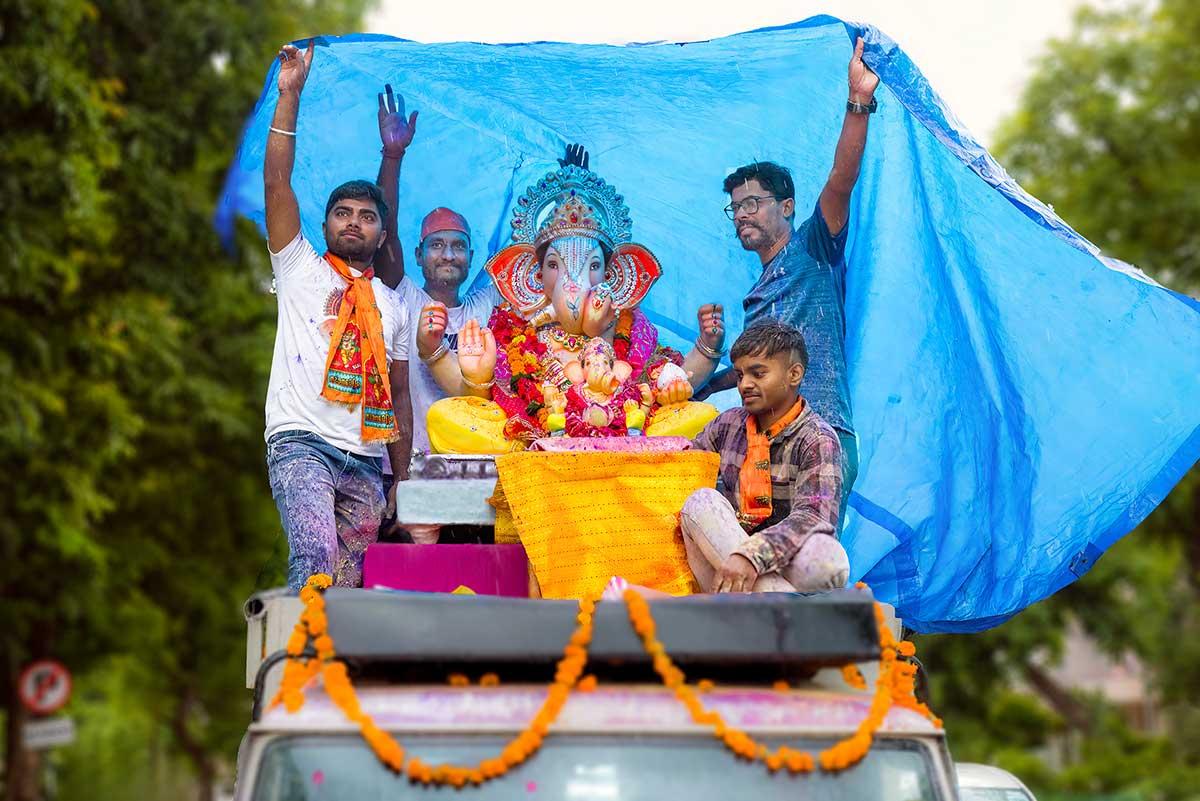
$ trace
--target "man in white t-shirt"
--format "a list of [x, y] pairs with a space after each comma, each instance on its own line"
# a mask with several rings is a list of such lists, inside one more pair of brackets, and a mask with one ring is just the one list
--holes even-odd
[[374, 276], [373, 261], [387, 235], [382, 223], [387, 209], [380, 189], [368, 181], [351, 181], [335, 189], [328, 200], [323, 227], [327, 252], [321, 256], [301, 234], [299, 208], [291, 185], [299, 98], [313, 58], [312, 42], [304, 53], [289, 45], [280, 50], [279, 95], [268, 137], [264, 165], [268, 243], [278, 299], [278, 324], [266, 405], [267, 464], [271, 486], [289, 545], [288, 584], [298, 590], [313, 573], [330, 573], [337, 585], [358, 586], [366, 547], [377, 539], [384, 504], [381, 463], [385, 446], [398, 455], [411, 451], [411, 407], [408, 400], [407, 362], [410, 336], [408, 314], [397, 295]]
[[[456, 352], [458, 331], [472, 318], [486, 327], [494, 307], [503, 301], [492, 280], [484, 274], [464, 296], [461, 289], [469, 274], [474, 254], [470, 228], [464, 216], [441, 206], [428, 213], [421, 224], [420, 238], [413, 255], [420, 272], [419, 282], [406, 272], [403, 250], [397, 231], [397, 211], [400, 165], [414, 134], [418, 112], [405, 116], [403, 96], [394, 94], [389, 84], [385, 94], [379, 94], [379, 125], [383, 156], [378, 180], [388, 207], [385, 224], [389, 239], [377, 255], [376, 264], [379, 277], [399, 294], [411, 322], [408, 343], [408, 354], [416, 355], [416, 322], [422, 309], [430, 305], [440, 306], [446, 320], [442, 345], [450, 352]], [[424, 363], [414, 357], [409, 374], [409, 387], [413, 412], [413, 449], [428, 453], [430, 446], [426, 425], [426, 415], [430, 406], [445, 395]]]

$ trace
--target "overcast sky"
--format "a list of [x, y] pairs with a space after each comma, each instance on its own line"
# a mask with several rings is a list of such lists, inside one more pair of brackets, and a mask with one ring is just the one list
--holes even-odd
[[[822, 13], [878, 26], [902, 46], [969, 129], [988, 146], [992, 143], [998, 121], [1014, 110], [1034, 60], [1048, 39], [1064, 35], [1081, 0], [829, 0], [820, 3], [813, 0], [687, 0], [466, 0], [381, 0], [380, 8], [368, 18], [368, 30], [426, 42], [451, 41], [514, 42], [540, 40], [614, 43], [707, 39], [764, 26], [791, 22]], [[1118, 0], [1100, 0], [1091, 4], [1111, 6]]]

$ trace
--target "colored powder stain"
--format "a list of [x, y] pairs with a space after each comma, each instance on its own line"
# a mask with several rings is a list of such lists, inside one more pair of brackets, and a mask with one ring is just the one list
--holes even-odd
[[529, 793], [535, 793], [537, 790], [537, 783], [533, 781], [529, 781], [526, 785], [526, 791]]
[[319, 786], [324, 783], [325, 777], [323, 771], [318, 769], [313, 772], [311, 779], [313, 784]]

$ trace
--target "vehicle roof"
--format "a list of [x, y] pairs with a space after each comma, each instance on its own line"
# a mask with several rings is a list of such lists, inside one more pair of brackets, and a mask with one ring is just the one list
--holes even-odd
[[[366, 687], [356, 690], [362, 708], [384, 729], [399, 732], [493, 732], [521, 730], [532, 720], [546, 696], [546, 685], [509, 685], [459, 688], [443, 685]], [[868, 693], [837, 693], [819, 690], [776, 690], [744, 686], [721, 686], [700, 696], [706, 706], [720, 713], [727, 725], [755, 733], [843, 735], [853, 731], [868, 714], [872, 696]], [[573, 692], [552, 730], [561, 733], [696, 733], [706, 731], [692, 721], [687, 710], [668, 688], [658, 686], [602, 685], [591, 693]], [[291, 715], [281, 705], [265, 712], [261, 720], [251, 725], [251, 732], [335, 732], [356, 730], [318, 685], [307, 690], [303, 708]], [[939, 736], [943, 733], [915, 711], [893, 707], [885, 719], [880, 733]]]
[[957, 762], [955, 766], [960, 787], [983, 788], [998, 788], [1027, 789], [1021, 781], [1011, 773], [999, 767], [977, 763], [971, 763]]
[[[494, 670], [517, 665], [545, 665], [559, 658], [577, 623], [578, 603], [574, 601], [361, 590], [332, 587], [324, 595], [329, 634], [337, 644], [338, 657], [360, 665], [401, 664], [411, 673], [426, 665], [433, 671], [424, 680], [440, 681], [446, 664]], [[807, 596], [785, 593], [700, 595], [649, 601], [659, 638], [675, 661], [688, 671], [732, 670], [770, 682], [776, 673], [804, 667], [813, 669], [879, 659], [880, 650], [874, 603], [869, 591], [854, 588]], [[624, 602], [601, 602], [596, 604], [588, 663], [597, 666], [651, 665], [641, 639], [633, 630]]]

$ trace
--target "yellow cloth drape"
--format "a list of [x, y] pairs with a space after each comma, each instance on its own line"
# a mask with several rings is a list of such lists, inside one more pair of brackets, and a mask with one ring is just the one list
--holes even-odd
[[719, 455], [701, 450], [663, 453], [571, 452], [554, 453], [526, 452], [496, 456], [500, 487], [543, 594], [547, 598], [575, 598], [598, 595], [615, 574], [637, 584], [680, 596], [696, 591], [678, 527], [678, 514], [688, 496], [698, 488], [715, 486]]

